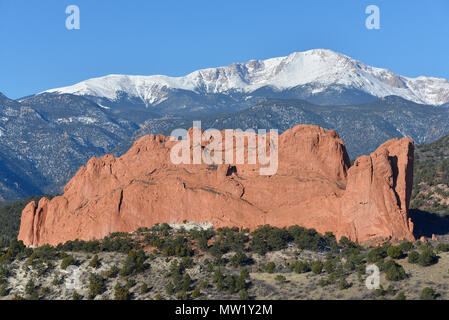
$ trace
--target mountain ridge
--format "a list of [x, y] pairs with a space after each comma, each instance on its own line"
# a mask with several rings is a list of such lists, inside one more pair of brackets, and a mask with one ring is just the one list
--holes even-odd
[[430, 142], [449, 132], [449, 109], [434, 106], [417, 104], [396, 96], [389, 96], [373, 102], [357, 105], [328, 106], [316, 105], [304, 100], [290, 99], [260, 99], [258, 103], [244, 110], [230, 113], [226, 112], [200, 116], [182, 117], [174, 119], [147, 119], [134, 134], [131, 139], [118, 145], [112, 152], [115, 156], [119, 156], [128, 150], [136, 139], [147, 134], [160, 134], [169, 135], [172, 130], [178, 128], [188, 129], [194, 121], [200, 120], [203, 129], [212, 128], [221, 130], [228, 128], [245, 130], [250, 129], [278, 129], [280, 133], [297, 124], [312, 124], [336, 130], [344, 140], [351, 159], [371, 153], [385, 141], [393, 138], [410, 137], [418, 144]]
[[342, 54], [326, 49], [314, 49], [302, 52], [295, 52], [287, 56], [262, 60], [250, 60], [245, 63], [234, 63], [229, 66], [196, 70], [185, 76], [179, 77], [172, 77], [161, 75], [140, 76], [136, 75], [123, 75], [113, 74], [98, 78], [89, 79], [70, 86], [47, 90], [43, 92], [66, 93], [85, 96], [105, 101], [112, 102], [120, 99], [122, 94], [135, 99], [147, 107], [156, 106], [169, 99], [172, 90], [180, 90], [192, 92], [199, 94], [224, 94], [232, 97], [233, 94], [242, 94], [248, 96], [259, 90], [267, 89], [277, 92], [305, 87], [310, 97], [336, 85], [336, 90], [353, 89], [377, 98], [393, 95], [397, 95], [414, 102], [433, 105], [441, 105], [449, 102], [449, 80], [441, 78], [420, 76], [415, 78], [407, 77], [396, 74], [389, 70], [369, 66], [359, 61]]

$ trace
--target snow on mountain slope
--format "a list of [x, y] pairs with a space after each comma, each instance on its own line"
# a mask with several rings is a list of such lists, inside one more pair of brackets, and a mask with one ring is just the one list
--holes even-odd
[[386, 69], [372, 67], [339, 53], [323, 49], [316, 49], [303, 52], [295, 52], [288, 56], [263, 60], [251, 60], [245, 63], [235, 63], [226, 67], [211, 68], [195, 71], [183, 77], [170, 77], [161, 75], [145, 76], [119, 75], [111, 75], [87, 80], [71, 86], [53, 89], [45, 92], [69, 93], [77, 95], [85, 95], [116, 100], [121, 93], [126, 93], [129, 97], [141, 99], [146, 105], [155, 105], [165, 100], [170, 90], [175, 89], [189, 90], [198, 93], [222, 93], [239, 92], [248, 94], [260, 88], [268, 86], [280, 91], [307, 84], [313, 86], [313, 93], [318, 93], [333, 85], [338, 85], [349, 88], [359, 90], [377, 97], [396, 95], [415, 102], [423, 104], [439, 105], [449, 102], [449, 81], [445, 79], [421, 76], [416, 78], [410, 78], [398, 75]]

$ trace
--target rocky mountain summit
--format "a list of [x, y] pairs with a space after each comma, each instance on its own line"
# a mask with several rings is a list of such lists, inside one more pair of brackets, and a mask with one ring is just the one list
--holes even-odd
[[[396, 74], [386, 69], [372, 67], [342, 54], [330, 50], [315, 49], [303, 52], [295, 52], [287, 56], [262, 60], [251, 60], [245, 63], [234, 63], [229, 66], [197, 70], [183, 77], [172, 77], [160, 75], [145, 76], [113, 75], [87, 80], [68, 87], [52, 89], [45, 92], [60, 93], [68, 93], [87, 97], [112, 108], [117, 107], [117, 102], [154, 108], [166, 111], [168, 103], [178, 100], [188, 101], [190, 97], [200, 96], [205, 97], [215, 97], [214, 102], [219, 99], [234, 100], [238, 96], [241, 103], [254, 97], [264, 97], [277, 98], [281, 93], [284, 98], [298, 98], [321, 104], [344, 104], [365, 102], [391, 95], [395, 95], [417, 103], [435, 105], [440, 105], [449, 102], [449, 83], [446, 79], [420, 76], [414, 79]], [[183, 107], [191, 111], [196, 108], [209, 109], [212, 105], [203, 100], [203, 105], [192, 106], [188, 103], [179, 105], [179, 110]], [[218, 111], [230, 111], [222, 109]]]
[[[245, 164], [173, 164], [170, 160], [171, 151], [179, 143], [161, 135], [150, 135], [140, 138], [127, 153], [118, 158], [108, 155], [101, 158], [92, 158], [71, 180], [65, 187], [63, 195], [50, 200], [43, 198], [38, 202], [30, 202], [22, 213], [19, 237], [26, 245], [56, 244], [75, 239], [100, 239], [113, 232], [127, 232], [165, 222], [169, 223], [187, 221], [213, 223], [214, 227], [233, 226], [253, 228], [266, 224], [275, 226], [301, 225], [322, 232], [332, 231], [338, 238], [344, 236], [359, 242], [393, 239], [413, 240], [413, 224], [408, 215], [408, 210], [413, 180], [413, 162], [414, 142], [408, 138], [388, 140], [370, 155], [358, 158], [351, 167], [345, 146], [334, 130], [328, 130], [312, 125], [300, 125], [286, 131], [278, 137], [278, 171], [271, 175], [260, 175], [261, 164], [248, 164], [248, 142], [243, 149], [245, 153]], [[202, 148], [208, 148], [208, 144], [203, 141]], [[196, 147], [192, 142], [189, 151]], [[191, 129], [188, 134], [193, 135], [195, 130]], [[264, 145], [258, 143], [257, 149]]]

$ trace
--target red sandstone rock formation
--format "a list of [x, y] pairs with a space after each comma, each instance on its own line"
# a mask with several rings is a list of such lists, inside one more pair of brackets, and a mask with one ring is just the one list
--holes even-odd
[[283, 133], [278, 140], [279, 167], [277, 173], [270, 176], [259, 175], [260, 165], [239, 164], [233, 165], [181, 164], [176, 166], [170, 162], [170, 150], [178, 143], [161, 136], [150, 135], [140, 138], [126, 154], [119, 158], [108, 155], [101, 158], [92, 158], [72, 179], [66, 186], [63, 195], [49, 200], [43, 197], [38, 204], [30, 202], [22, 213], [19, 237], [27, 245], [39, 246], [48, 243], [53, 245], [75, 239], [100, 239], [112, 232], [129, 232], [144, 226], [149, 227], [157, 223], [190, 221], [199, 222], [212, 222], [215, 227], [232, 226], [255, 228], [266, 223], [275, 226], [301, 225], [322, 232], [331, 231], [339, 238], [344, 235], [358, 242], [388, 239], [404, 239], [413, 240], [413, 225], [407, 214], [412, 186], [414, 142], [407, 138], [389, 140], [370, 155], [359, 157], [349, 169], [349, 160], [343, 143], [335, 131], [309, 125], [300, 125]]

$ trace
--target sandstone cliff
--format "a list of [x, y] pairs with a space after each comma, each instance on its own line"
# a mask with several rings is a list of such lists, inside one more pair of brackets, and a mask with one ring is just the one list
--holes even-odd
[[209, 165], [205, 164], [184, 164], [174, 165], [170, 160], [170, 150], [178, 143], [161, 136], [147, 135], [138, 140], [128, 152], [118, 159], [108, 154], [101, 158], [92, 158], [72, 179], [66, 186], [63, 195], [49, 200], [43, 197], [38, 203], [30, 202], [22, 213], [19, 237], [27, 245], [55, 244], [75, 239], [100, 239], [112, 232], [120, 231], [129, 232], [143, 226], [151, 226], [157, 223], [190, 221], [199, 222], [212, 222], [215, 227], [232, 226], [255, 228], [260, 225], [284, 226], [298, 224], [322, 232], [331, 231], [339, 238], [343, 235], [360, 242], [387, 239], [404, 239], [413, 240], [413, 225], [407, 214], [411, 192], [413, 169], [413, 141], [407, 138], [390, 140], [383, 144], [372, 155], [359, 157], [351, 168], [344, 144], [335, 131], [309, 125], [299, 125], [280, 135], [276, 146], [279, 156], [277, 174], [266, 176], [259, 174], [260, 165], [240, 164]]

